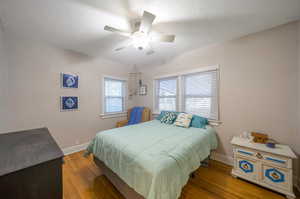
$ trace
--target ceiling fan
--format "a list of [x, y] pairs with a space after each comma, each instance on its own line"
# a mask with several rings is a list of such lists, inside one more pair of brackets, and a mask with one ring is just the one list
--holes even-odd
[[128, 45], [115, 49], [115, 51], [119, 51], [124, 49], [130, 46], [134, 46], [136, 49], [140, 50], [149, 49], [146, 53], [146, 55], [150, 55], [154, 53], [154, 50], [150, 47], [150, 42], [170, 42], [170, 43], [175, 41], [175, 35], [150, 35], [149, 32], [150, 34], [152, 28], [152, 24], [156, 16], [150, 12], [144, 11], [143, 15], [141, 20], [136, 21], [133, 25], [133, 30], [129, 32], [105, 25], [104, 30], [119, 34], [127, 37], [131, 38], [131, 43], [130, 41]]

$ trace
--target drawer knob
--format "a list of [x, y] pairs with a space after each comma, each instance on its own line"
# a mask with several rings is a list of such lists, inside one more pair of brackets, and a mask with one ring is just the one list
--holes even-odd
[[257, 153], [256, 156], [258, 159], [262, 159], [264, 157], [259, 153]]

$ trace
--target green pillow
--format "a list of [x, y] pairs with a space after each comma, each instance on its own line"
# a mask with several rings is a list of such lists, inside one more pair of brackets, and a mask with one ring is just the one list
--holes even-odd
[[161, 120], [164, 115], [169, 112], [175, 113], [177, 117], [180, 112], [172, 111], [161, 111], [161, 112], [156, 118], [157, 120]]
[[208, 119], [197, 115], [193, 115], [193, 117], [191, 123], [191, 127], [200, 128], [204, 128], [205, 130], [206, 126], [206, 125], [210, 124], [208, 123]]
[[177, 117], [177, 114], [173, 112], [166, 112], [168, 113], [164, 113], [166, 114], [160, 119], [161, 123], [169, 124], [173, 124]]
[[165, 115], [167, 111], [161, 111], [160, 113], [156, 118], [157, 120], [161, 120], [161, 118]]

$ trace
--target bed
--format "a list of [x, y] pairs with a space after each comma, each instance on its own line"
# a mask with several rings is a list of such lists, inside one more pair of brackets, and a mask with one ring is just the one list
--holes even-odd
[[181, 193], [181, 189], [187, 182], [191, 173], [200, 167], [201, 162], [209, 156], [211, 151], [217, 148], [217, 142], [215, 130], [209, 126], [204, 129], [191, 127], [187, 128], [178, 127], [173, 125], [163, 124], [157, 120], [152, 121], [130, 126], [122, 127], [99, 132], [89, 145], [87, 149], [88, 153], [93, 153], [96, 164], [102, 168], [104, 173], [127, 199], [131, 199], [135, 198], [140, 199], [178, 199]]

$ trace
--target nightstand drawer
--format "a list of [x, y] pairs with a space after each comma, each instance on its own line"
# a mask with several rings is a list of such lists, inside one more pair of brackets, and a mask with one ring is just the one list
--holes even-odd
[[259, 167], [256, 161], [247, 159], [242, 157], [237, 157], [236, 160], [235, 164], [236, 171], [247, 178], [253, 179], [254, 180], [258, 180], [258, 171]]
[[274, 155], [263, 154], [263, 158], [264, 162], [265, 162], [281, 167], [289, 168], [291, 167], [289, 159], [282, 157], [272, 156]]
[[235, 153], [240, 155], [254, 158], [255, 154], [256, 153], [252, 151], [244, 148], [236, 148]]
[[255, 151], [250, 149], [239, 147], [238, 146], [235, 150], [235, 154], [238, 156], [243, 156], [241, 157], [249, 158], [254, 160], [263, 161], [268, 164], [271, 164], [275, 166], [287, 168], [291, 168], [292, 167], [291, 163], [292, 164], [291, 160], [282, 156], [272, 155], [274, 154], [267, 153], [260, 151]]
[[288, 170], [277, 168], [265, 165], [263, 165], [263, 182], [274, 187], [275, 187], [288, 190], [289, 188], [290, 176]]

